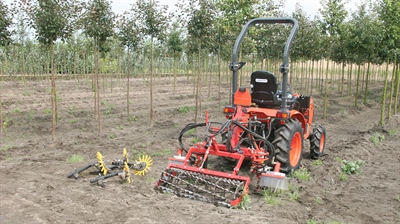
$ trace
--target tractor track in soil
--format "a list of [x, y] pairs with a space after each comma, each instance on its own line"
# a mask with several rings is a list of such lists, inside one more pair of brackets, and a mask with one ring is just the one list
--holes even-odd
[[[61, 118], [57, 126], [55, 143], [51, 141], [51, 115], [43, 112], [51, 106], [48, 81], [27, 81], [25, 88], [22, 82], [2, 82], [3, 118], [10, 119], [6, 132], [1, 136], [0, 149], [0, 223], [171, 223], [305, 223], [312, 219], [320, 222], [337, 221], [348, 223], [400, 223], [400, 191], [399, 187], [400, 151], [400, 118], [394, 115], [382, 129], [377, 125], [381, 108], [377, 103], [371, 102], [354, 109], [352, 99], [331, 95], [328, 104], [327, 120], [322, 120], [323, 97], [315, 95], [316, 111], [314, 122], [323, 124], [327, 129], [326, 155], [321, 158], [323, 165], [316, 167], [308, 157], [309, 150], [306, 146], [302, 167], [310, 171], [312, 179], [308, 181], [291, 180], [291, 184], [299, 188], [299, 198], [295, 201], [289, 200], [284, 194], [280, 205], [267, 204], [262, 196], [254, 191], [250, 193], [251, 204], [249, 210], [230, 209], [154, 191], [153, 187], [161, 172], [167, 165], [167, 158], [173, 155], [178, 146], [177, 139], [180, 130], [188, 123], [193, 122], [194, 112], [180, 113], [177, 108], [196, 105], [193, 95], [193, 84], [186, 82], [186, 78], [179, 78], [175, 93], [171, 79], [155, 79], [154, 99], [155, 121], [153, 128], [148, 125], [149, 97], [148, 86], [140, 79], [131, 79], [131, 115], [136, 116], [136, 121], [128, 122], [126, 114], [126, 84], [114, 85], [112, 93], [109, 87], [100, 93], [104, 104], [102, 108], [103, 130], [99, 135], [93, 109], [93, 93], [90, 88], [90, 81], [77, 83], [73, 80], [61, 80], [56, 82], [61, 98], [59, 108]], [[120, 157], [125, 146], [135, 159], [138, 152], [153, 155], [154, 165], [145, 177], [134, 176], [132, 184], [123, 184], [116, 178], [105, 180], [105, 188], [88, 183], [95, 176], [87, 172], [83, 173], [81, 179], [67, 179], [66, 175], [76, 167], [81, 167], [95, 160], [97, 151], [102, 151], [106, 162]], [[203, 87], [202, 102], [203, 112], [209, 109], [211, 120], [223, 121], [224, 117], [218, 108], [218, 87], [213, 85], [208, 99], [208, 86]], [[349, 176], [347, 181], [339, 181], [340, 159], [366, 161], [361, 173]], [[225, 84], [221, 87], [222, 105], [227, 104], [229, 97], [229, 85]], [[374, 144], [368, 139], [375, 133], [381, 133], [386, 137], [382, 143]], [[84, 161], [76, 163], [65, 162], [75, 153], [84, 156]], [[109, 105], [113, 106], [111, 114], [105, 113]], [[380, 89], [379, 85], [371, 83], [371, 88]], [[204, 119], [204, 115], [199, 115], [199, 123]]]

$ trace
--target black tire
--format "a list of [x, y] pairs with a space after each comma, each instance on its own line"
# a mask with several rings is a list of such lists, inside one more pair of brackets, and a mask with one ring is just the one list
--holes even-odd
[[275, 138], [273, 142], [275, 149], [276, 160], [281, 163], [280, 171], [284, 173], [289, 173], [294, 170], [299, 168], [301, 160], [302, 160], [302, 156], [304, 145], [303, 130], [299, 121], [293, 119], [289, 119], [286, 123], [277, 129], [276, 129], [274, 134]]
[[324, 127], [320, 125], [316, 126], [318, 127], [313, 128], [313, 132], [310, 138], [310, 155], [312, 159], [319, 159], [324, 153], [325, 145], [325, 141], [326, 131]]

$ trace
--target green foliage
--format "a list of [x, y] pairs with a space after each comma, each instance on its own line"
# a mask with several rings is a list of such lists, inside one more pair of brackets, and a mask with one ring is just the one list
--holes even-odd
[[317, 221], [313, 219], [311, 220], [309, 220], [305, 223], [308, 224], [317, 224]]
[[308, 224], [344, 224], [344, 222], [338, 221], [327, 221], [319, 222], [313, 219], [309, 220], [305, 223]]
[[319, 159], [314, 161], [310, 164], [317, 166], [323, 165], [323, 161]]
[[348, 175], [353, 174], [360, 173], [361, 171], [361, 166], [364, 165], [365, 161], [359, 160], [355, 161], [351, 161], [343, 160], [342, 163], [341, 168], [342, 172], [343, 172]]
[[5, 146], [0, 147], [0, 151], [7, 151], [13, 147], [9, 145], [5, 145]]
[[400, 48], [400, 22], [398, 18], [400, 17], [400, 3], [399, 1], [387, 0], [382, 0], [384, 1], [380, 1], [380, 17], [383, 22], [384, 32], [385, 38], [384, 42], [386, 43], [387, 48], [387, 52]]
[[382, 133], [376, 132], [368, 139], [373, 143], [376, 144], [378, 144], [384, 141], [385, 137]]
[[160, 151], [155, 151], [148, 154], [149, 155], [153, 157], [162, 157], [168, 155], [172, 154], [171, 153], [171, 150], [167, 149], [164, 149]]
[[14, 108], [13, 112], [14, 110], [14, 113], [16, 113], [20, 114], [21, 113], [21, 109], [17, 107], [18, 108]]
[[195, 107], [193, 106], [187, 106], [186, 104], [186, 106], [178, 108], [178, 111], [181, 113], [187, 113], [191, 111], [194, 111], [195, 109]]
[[389, 135], [391, 136], [395, 136], [398, 132], [398, 130], [396, 129], [393, 129], [389, 130]]
[[11, 121], [8, 117], [5, 117], [3, 120], [2, 127], [4, 131], [5, 133], [7, 129], [8, 128]]
[[130, 122], [133, 122], [137, 120], [136, 116], [132, 115], [128, 118], [129, 123]]
[[108, 105], [104, 113], [107, 115], [108, 115], [112, 113], [114, 109], [114, 105], [110, 104], [111, 105]]
[[80, 23], [83, 28], [85, 34], [89, 37], [93, 38], [95, 41], [95, 45], [99, 47], [101, 52], [107, 51], [105, 44], [106, 44], [107, 38], [111, 37], [114, 33], [113, 29], [114, 27], [114, 22], [115, 16], [112, 10], [111, 2], [106, 0], [91, 0], [84, 3], [84, 12], [81, 18]]
[[319, 10], [322, 16], [322, 20], [320, 22], [321, 30], [331, 37], [333, 38], [337, 38], [340, 34], [342, 24], [346, 18], [346, 17], [348, 13], [345, 8], [345, 4], [343, 0], [322, 0], [321, 3], [323, 7]]
[[167, 29], [169, 18], [165, 13], [168, 7], [164, 5], [159, 5], [158, 1], [137, 0], [132, 6], [131, 12], [133, 12], [134, 18], [137, 23], [137, 27], [143, 34], [152, 38], [156, 38], [162, 41], [165, 37], [165, 32]]
[[276, 192], [271, 189], [266, 189], [268, 190], [263, 190], [262, 194], [264, 199], [266, 203], [266, 204], [277, 205], [282, 205], [283, 203], [281, 199], [279, 198], [280, 192], [279, 190], [277, 191]]
[[197, 143], [201, 141], [199, 137], [198, 138], [197, 136], [193, 138], [192, 141], [193, 144]]
[[246, 210], [250, 209], [251, 199], [247, 193], [243, 193], [242, 196], [242, 198], [240, 202], [236, 207], [237, 208], [241, 209]]
[[73, 163], [80, 162], [84, 160], [84, 157], [82, 155], [76, 154], [74, 154], [70, 156], [67, 160], [68, 163]]
[[346, 173], [342, 172], [341, 172], [339, 176], [339, 180], [342, 181], [347, 181], [348, 179], [348, 177]]
[[300, 195], [300, 191], [299, 187], [291, 185], [290, 184], [288, 194], [288, 198], [293, 201], [297, 201], [299, 199]]
[[306, 168], [302, 168], [297, 170], [292, 173], [292, 177], [299, 179], [299, 180], [308, 181], [311, 179], [311, 175], [309, 171]]
[[79, 11], [79, 6], [75, 0], [39, 0], [37, 1], [27, 1], [27, 13], [31, 20], [29, 24], [35, 31], [35, 35], [37, 40], [41, 43], [45, 45], [52, 45], [56, 40], [60, 39], [64, 41], [71, 36], [75, 27], [75, 20], [78, 15]]
[[135, 15], [131, 12], [124, 12], [122, 16], [120, 18], [119, 16], [118, 25], [119, 29], [118, 33], [118, 37], [122, 45], [127, 47], [128, 49], [132, 50], [137, 48], [139, 44], [142, 40], [142, 36], [140, 34], [140, 30], [136, 21]]
[[396, 199], [399, 203], [400, 201], [400, 194], [397, 194], [395, 197], [395, 201]]
[[29, 111], [27, 114], [28, 119], [31, 120], [32, 120], [35, 114], [35, 112], [33, 111]]
[[183, 50], [183, 44], [184, 44], [182, 40], [182, 32], [181, 28], [178, 28], [179, 24], [175, 23], [174, 23], [172, 29], [168, 35], [167, 45], [168, 49], [168, 50], [175, 58], [180, 57], [181, 53]]
[[0, 1], [0, 46], [5, 46], [11, 43], [11, 33], [9, 29], [11, 27], [12, 23], [12, 19], [9, 9], [8, 11], [8, 6], [2, 1]]
[[321, 198], [316, 196], [314, 200], [317, 204], [322, 204], [322, 199]]
[[51, 114], [52, 113], [52, 109], [50, 108], [45, 108], [44, 110], [44, 114]]

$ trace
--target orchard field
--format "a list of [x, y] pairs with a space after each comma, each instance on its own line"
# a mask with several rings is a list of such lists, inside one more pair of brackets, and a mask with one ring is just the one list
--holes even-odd
[[[327, 130], [325, 155], [319, 161], [309, 160], [309, 150], [306, 143], [302, 164], [299, 173], [290, 177], [290, 190], [274, 194], [265, 194], [257, 192], [254, 185], [250, 186], [249, 203], [245, 208], [227, 208], [175, 196], [171, 194], [161, 194], [154, 190], [155, 183], [168, 163], [168, 157], [173, 156], [178, 148], [177, 138], [180, 130], [187, 124], [194, 121], [195, 98], [192, 78], [178, 77], [175, 92], [173, 79], [169, 77], [154, 78], [154, 125], [150, 127], [149, 116], [149, 83], [141, 78], [130, 79], [131, 93], [129, 97], [130, 117], [127, 116], [126, 79], [106, 80], [104, 88], [100, 90], [102, 129], [100, 133], [94, 111], [92, 81], [85, 79], [57, 79], [58, 115], [54, 141], [52, 141], [51, 126], [52, 122], [49, 80], [10, 81], [5, 79], [1, 84], [1, 94], [3, 125], [0, 143], [0, 223], [210, 223], [388, 223], [400, 223], [400, 116], [393, 115], [386, 119], [384, 126], [379, 125], [381, 109], [382, 81], [370, 81], [368, 102], [355, 108], [352, 97], [331, 90], [328, 98], [326, 119], [322, 119], [324, 97], [315, 89], [313, 96], [316, 107], [315, 123], [323, 124]], [[65, 178], [69, 172], [96, 160], [96, 152], [101, 151], [107, 162], [122, 157], [123, 148], [127, 149], [132, 160], [146, 153], [153, 158], [154, 164], [145, 176], [134, 176], [130, 185], [117, 178], [106, 179], [104, 188], [88, 182], [95, 176], [86, 170], [78, 180]], [[224, 82], [221, 86], [221, 101], [218, 100], [218, 84], [210, 85], [210, 95], [206, 85], [201, 88], [201, 110], [197, 122], [203, 122], [205, 110], [209, 110], [211, 121], [224, 121], [224, 116], [218, 102], [223, 106], [228, 103], [230, 84]], [[363, 161], [357, 174], [344, 175], [341, 168], [346, 161]], [[294, 84], [294, 89], [299, 92], [305, 91]]]

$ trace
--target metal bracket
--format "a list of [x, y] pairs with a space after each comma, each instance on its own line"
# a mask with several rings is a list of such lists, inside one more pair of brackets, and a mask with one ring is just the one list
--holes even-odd
[[232, 71], [237, 71], [241, 69], [246, 63], [247, 62], [234, 62], [236, 63], [231, 62], [229, 65], [229, 69]]
[[279, 69], [281, 73], [288, 73], [289, 71], [289, 65], [282, 64], [280, 67], [280, 69]]

